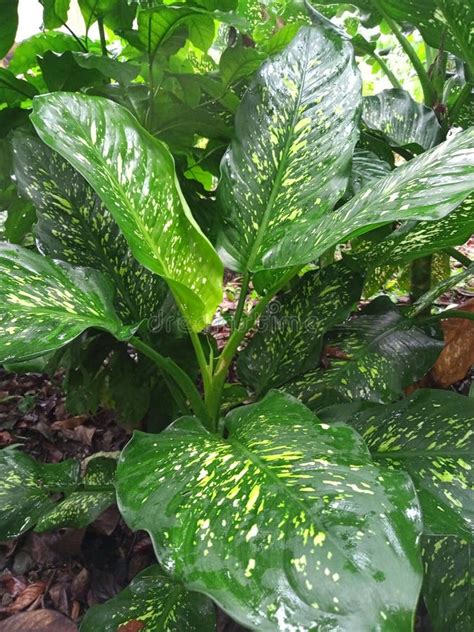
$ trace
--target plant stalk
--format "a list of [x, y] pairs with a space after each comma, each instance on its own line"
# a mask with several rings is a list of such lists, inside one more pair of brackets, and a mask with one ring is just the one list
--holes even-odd
[[234, 316], [232, 330], [238, 329], [240, 324], [243, 313], [244, 308], [248, 290], [250, 278], [250, 274], [247, 270], [243, 276], [241, 288], [239, 296], [238, 304]]
[[180, 388], [189, 401], [194, 412], [208, 429], [212, 429], [212, 425], [202, 399], [196, 387], [190, 377], [170, 358], [164, 357], [147, 344], [135, 336], [129, 341], [136, 349], [154, 361], [156, 365], [170, 376]]
[[465, 267], [469, 267], [473, 262], [471, 259], [457, 250], [453, 247], [444, 248], [444, 252], [452, 258], [456, 260], [460, 263]]
[[97, 19], [100, 39], [102, 54], [103, 56], [107, 57], [108, 53], [106, 44], [106, 40], [104, 27], [103, 18], [102, 17], [98, 17]]
[[380, 67], [391, 83], [393, 87], [398, 89], [402, 89], [402, 85], [394, 74], [390, 69], [388, 65], [383, 58], [374, 51], [369, 55], [378, 63]]

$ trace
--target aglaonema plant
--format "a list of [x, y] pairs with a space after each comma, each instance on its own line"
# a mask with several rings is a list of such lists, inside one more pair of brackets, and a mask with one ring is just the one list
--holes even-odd
[[[104, 330], [151, 360], [170, 383], [182, 415], [160, 434], [136, 432], [116, 462], [112, 457], [76, 466], [67, 463], [40, 467], [12, 447], [0, 454], [2, 510], [9, 538], [32, 526], [83, 525], [110, 503], [113, 485], [121, 514], [132, 529], [145, 529], [151, 536], [159, 564], [146, 570], [112, 601], [88, 611], [81, 630], [115, 630], [134, 620], [145, 630], [216, 630], [213, 601], [250, 630], [279, 630], [411, 630], [423, 576], [420, 539], [435, 536], [469, 538], [469, 435], [464, 431], [473, 409], [459, 395], [430, 393], [397, 403], [405, 388], [423, 376], [434, 363], [442, 346], [433, 328], [407, 315], [385, 298], [379, 298], [344, 323], [360, 296], [363, 281], [359, 269], [345, 260], [309, 270], [307, 266], [335, 246], [395, 221], [448, 219], [473, 190], [474, 134], [470, 128], [364, 186], [344, 203], [361, 116], [361, 82], [350, 43], [325, 21], [304, 27], [284, 51], [265, 63], [253, 79], [238, 109], [233, 140], [223, 158], [218, 192], [219, 230], [216, 248], [204, 237], [181, 190], [169, 148], [147, 132], [125, 108], [103, 98], [61, 92], [35, 97], [31, 119], [41, 140], [55, 152], [59, 173], [72, 169], [78, 185], [57, 193], [47, 167], [24, 188], [49, 193], [65, 229], [70, 215], [102, 238], [81, 243], [84, 252], [94, 243], [83, 268], [60, 260], [68, 236], [56, 231], [47, 236], [47, 208], [40, 213], [43, 238], [55, 259], [7, 243], [0, 246], [0, 361], [25, 360], [58, 349], [90, 328]], [[146, 307], [161, 284], [164, 280], [186, 324], [200, 370], [202, 389], [147, 333]], [[205, 347], [200, 333], [211, 321], [222, 298], [223, 264], [242, 275], [242, 289], [229, 340], [219, 354]], [[255, 395], [255, 401], [224, 414], [223, 401], [229, 370], [236, 357], [239, 376]], [[323, 344], [338, 352], [325, 372], [319, 364]], [[251, 282], [259, 298], [252, 309], [245, 303]], [[243, 352], [238, 351], [259, 321], [262, 325]], [[51, 495], [60, 492], [64, 499], [55, 506]], [[120, 247], [120, 262], [113, 254], [114, 240]]]

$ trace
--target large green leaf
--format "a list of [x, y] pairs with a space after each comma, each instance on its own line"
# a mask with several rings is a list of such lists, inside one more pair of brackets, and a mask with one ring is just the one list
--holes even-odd
[[1, 18], [0, 25], [0, 58], [5, 57], [14, 44], [18, 25], [18, 0], [0, 0], [0, 14]]
[[474, 493], [473, 489], [474, 453], [474, 441], [471, 429], [474, 418], [474, 400], [452, 392], [421, 389], [408, 398], [390, 405], [367, 403], [332, 406], [318, 413], [327, 422], [349, 422], [362, 435], [375, 459], [394, 468], [406, 470], [415, 484], [422, 509], [425, 534], [456, 535], [472, 540], [474, 524]]
[[112, 280], [116, 291], [115, 299], [120, 315], [126, 320], [138, 321], [157, 314], [166, 294], [166, 286], [160, 278], [139, 264], [132, 254], [114, 219], [82, 176], [63, 158], [35, 137], [24, 133], [17, 133], [13, 140], [16, 177], [21, 194], [34, 204], [38, 217], [36, 232], [37, 244], [41, 252], [55, 259], [59, 259], [75, 265], [85, 265], [103, 272]]
[[443, 347], [443, 342], [430, 337], [408, 319], [403, 316], [398, 308], [384, 295], [376, 299], [349, 321], [333, 329], [325, 338], [329, 365], [328, 369], [316, 368], [285, 385], [284, 390], [298, 397], [313, 409], [317, 410], [333, 403], [363, 399], [378, 402], [389, 402], [401, 397], [404, 388], [416, 382], [432, 367]]
[[473, 582], [474, 572], [473, 561], [474, 557], [473, 545], [467, 541], [454, 537], [440, 537], [432, 536], [422, 538], [422, 548], [424, 567], [423, 597], [428, 610], [435, 632], [466, 632], [474, 628], [474, 615]]
[[266, 62], [257, 74], [244, 98], [236, 115], [235, 138], [223, 159], [221, 180], [218, 192], [223, 212], [223, 226], [219, 242], [226, 263], [235, 270], [255, 270], [265, 268], [267, 259], [279, 251], [277, 268], [311, 260], [299, 254], [300, 244], [308, 232], [324, 214], [331, 210], [346, 189], [353, 149], [357, 138], [361, 83], [349, 42], [343, 41], [335, 30], [327, 26], [302, 27], [289, 46], [278, 56]]
[[181, 418], [159, 435], [136, 433], [123, 452], [117, 470], [118, 499], [121, 512], [132, 529], [145, 529], [151, 534], [158, 557], [166, 571], [189, 588], [209, 595], [235, 619], [251, 629], [266, 632], [278, 630], [409, 630], [422, 577], [416, 548], [419, 510], [412, 485], [404, 475], [375, 467], [359, 435], [347, 426], [323, 424], [297, 400], [273, 390], [261, 402], [234, 410], [225, 420], [229, 435], [227, 441], [207, 432], [195, 418]]
[[366, 96], [363, 100], [363, 106], [362, 119], [367, 128], [380, 133], [392, 146], [413, 148], [417, 153], [433, 147], [443, 140], [443, 132], [435, 113], [432, 109], [414, 101], [407, 91], [399, 89], [389, 89], [372, 96]]
[[4, 68], [0, 68], [0, 104], [7, 103], [10, 107], [21, 104], [24, 101], [29, 99], [36, 95], [38, 92], [32, 84], [24, 80], [19, 79], [11, 72]]
[[48, 51], [53, 51], [59, 53], [69, 50], [76, 51], [81, 51], [80, 45], [76, 39], [70, 35], [62, 32], [51, 31], [37, 34], [19, 43], [15, 50], [9, 65], [9, 70], [16, 75], [27, 73], [29, 70], [38, 66], [37, 57]]
[[[49, 530], [66, 526], [83, 527], [90, 523], [115, 500], [114, 477], [116, 459], [109, 456], [94, 456], [84, 462], [84, 472], [81, 476], [80, 461], [68, 460], [54, 464], [46, 464], [38, 462], [15, 447], [9, 447], [0, 451], [0, 536], [2, 540], [18, 536], [25, 531], [36, 525], [36, 530], [41, 531]], [[61, 501], [54, 500], [59, 493], [65, 495]]]
[[447, 247], [462, 244], [467, 241], [474, 232], [474, 195], [471, 194], [455, 211], [437, 221], [429, 222], [407, 222], [384, 239], [377, 243], [363, 256], [362, 263], [365, 267], [369, 265], [382, 265], [388, 263], [395, 265], [405, 263], [417, 258], [428, 255]]
[[93, 327], [107, 330], [120, 340], [125, 340], [132, 335], [134, 328], [121, 323], [113, 308], [113, 289], [109, 281], [100, 273], [89, 268], [73, 268], [69, 264], [53, 261], [16, 245], [0, 243], [0, 363], [31, 358], [61, 347], [75, 338], [86, 329]]
[[342, 261], [321, 270], [307, 273], [299, 280], [298, 284], [281, 297], [271, 303], [260, 319], [259, 329], [239, 357], [237, 367], [240, 378], [258, 393], [287, 382], [297, 375], [313, 367], [319, 360], [323, 335], [328, 329], [344, 320], [360, 297], [362, 289], [362, 278], [350, 270]]
[[54, 29], [63, 26], [67, 21], [70, 4], [70, 0], [42, 0], [41, 4], [43, 5], [43, 24], [46, 29]]
[[144, 570], [133, 579], [129, 586], [104, 604], [95, 606], [88, 610], [80, 626], [80, 632], [115, 632], [120, 629], [136, 629], [142, 632], [214, 632], [216, 628], [216, 616], [212, 602], [202, 594], [187, 591], [181, 584], [175, 582], [165, 575], [158, 565], [154, 565]]
[[210, 322], [222, 296], [222, 265], [213, 248], [194, 220], [177, 182], [173, 158], [166, 146], [146, 132], [126, 109], [106, 99], [65, 93], [56, 93], [36, 98], [33, 103], [32, 120], [42, 140], [65, 157], [86, 179], [95, 190], [113, 216], [127, 240], [134, 256], [147, 268], [165, 278], [183, 310], [192, 329], [198, 331]]

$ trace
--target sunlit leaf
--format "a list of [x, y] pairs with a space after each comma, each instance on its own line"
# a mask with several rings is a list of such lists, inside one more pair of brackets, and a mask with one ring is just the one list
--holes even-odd
[[34, 99], [32, 119], [43, 141], [61, 154], [82, 174], [95, 190], [116, 221], [127, 240], [134, 256], [147, 268], [165, 278], [177, 300], [183, 309], [192, 329], [199, 330], [209, 323], [221, 299], [222, 285], [222, 265], [212, 247], [193, 218], [177, 182], [173, 158], [165, 145], [147, 133], [127, 110], [109, 100], [75, 94], [57, 93]]
[[419, 511], [411, 483], [402, 474], [375, 468], [361, 439], [350, 427], [322, 424], [301, 402], [273, 390], [260, 403], [236, 409], [225, 418], [229, 436], [227, 441], [207, 432], [195, 418], [183, 417], [159, 435], [136, 433], [122, 454], [117, 473], [119, 507], [132, 529], [145, 529], [151, 534], [155, 549], [164, 569], [187, 586], [210, 596], [237, 621], [255, 630], [312, 629], [409, 629], [422, 577], [416, 547]]
[[133, 579], [129, 586], [104, 604], [97, 605], [88, 610], [81, 624], [80, 632], [115, 632], [119, 629], [133, 629], [133, 624], [141, 632], [175, 632], [182, 630], [188, 632], [212, 632], [216, 630], [215, 612], [212, 602], [203, 595], [186, 590], [184, 586], [167, 577], [158, 566], [154, 565], [144, 570]]

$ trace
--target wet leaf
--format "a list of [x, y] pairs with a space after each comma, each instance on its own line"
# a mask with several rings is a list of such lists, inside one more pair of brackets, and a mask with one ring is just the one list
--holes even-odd
[[55, 93], [34, 99], [32, 119], [43, 141], [61, 154], [88, 180], [113, 216], [127, 240], [134, 256], [147, 268], [165, 278], [186, 316], [191, 328], [198, 331], [210, 322], [222, 297], [222, 265], [214, 250], [194, 220], [177, 182], [173, 158], [165, 145], [148, 134], [124, 108], [106, 99], [65, 93]]
[[303, 400], [310, 408], [317, 410], [333, 403], [364, 399], [377, 402], [390, 402], [402, 396], [404, 388], [412, 384], [425, 375], [434, 364], [443, 346], [442, 342], [430, 337], [408, 319], [403, 316], [398, 308], [386, 297], [378, 297], [349, 321], [331, 330], [324, 341], [328, 348], [328, 368], [315, 368], [283, 386], [284, 390]]
[[190, 632], [213, 632], [216, 628], [214, 607], [211, 601], [203, 595], [186, 590], [184, 586], [167, 577], [158, 566], [154, 565], [141, 572], [130, 584], [127, 588], [104, 604], [93, 607], [87, 613], [81, 625], [81, 632], [115, 632], [119, 630], [125, 632], [176, 632], [181, 629]]
[[300, 401], [273, 390], [261, 402], [233, 410], [226, 418], [229, 439], [224, 440], [207, 432], [195, 418], [181, 418], [157, 436], [137, 432], [123, 452], [118, 467], [117, 487], [120, 511], [132, 529], [146, 529], [152, 537], [157, 555], [166, 571], [189, 587], [209, 595], [230, 615], [245, 626], [264, 631], [280, 629], [409, 629], [421, 580], [416, 543], [419, 526], [417, 501], [411, 484], [404, 475], [375, 467], [359, 435], [347, 426], [322, 424]]

